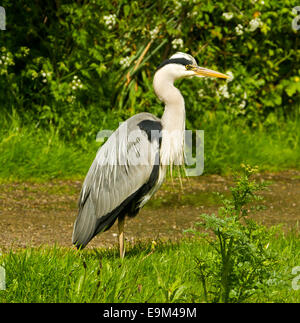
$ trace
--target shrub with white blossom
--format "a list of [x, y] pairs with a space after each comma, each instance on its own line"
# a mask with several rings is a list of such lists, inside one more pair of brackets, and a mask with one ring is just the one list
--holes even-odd
[[160, 62], [178, 50], [192, 54], [201, 66], [225, 72], [232, 76], [230, 80], [196, 79], [178, 83], [188, 106], [187, 126], [197, 128], [202, 120], [220, 115], [222, 119], [246, 119], [249, 126], [254, 127], [265, 124], [266, 120], [279, 120], [298, 110], [300, 98], [300, 70], [299, 51], [295, 45], [298, 34], [290, 25], [295, 16], [291, 10], [298, 4], [293, 0], [282, 2], [275, 0], [246, 0], [233, 3], [229, 0], [219, 2], [198, 0], [134, 1], [126, 0], [120, 1], [95, 0], [83, 2], [61, 0], [54, 7], [46, 2], [41, 4], [27, 0], [22, 1], [16, 11], [12, 1], [3, 0], [1, 4], [7, 11], [7, 29], [1, 32], [0, 59], [0, 97], [4, 98], [1, 108], [10, 112], [13, 106], [16, 112], [28, 111], [27, 119], [46, 127], [50, 123], [59, 126], [61, 135], [69, 139], [75, 135], [92, 136], [99, 131], [99, 127], [115, 128], [119, 121], [141, 111], [147, 111], [160, 115], [163, 109], [153, 93], [152, 82], [153, 74]]

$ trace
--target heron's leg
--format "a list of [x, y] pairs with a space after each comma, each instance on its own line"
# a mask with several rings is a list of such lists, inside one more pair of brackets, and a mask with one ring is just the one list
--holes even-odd
[[120, 254], [120, 258], [124, 258], [125, 253], [124, 244], [124, 228], [125, 218], [126, 217], [122, 216], [118, 218], [118, 222], [119, 236], [119, 242]]

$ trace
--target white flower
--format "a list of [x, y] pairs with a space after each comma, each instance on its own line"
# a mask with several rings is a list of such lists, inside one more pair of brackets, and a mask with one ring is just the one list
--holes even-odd
[[74, 74], [73, 79], [70, 85], [71, 85], [72, 90], [77, 90], [78, 88], [81, 89], [83, 88], [82, 82], [81, 81], [77, 75], [75, 75]]
[[226, 73], [224, 73], [230, 77], [225, 81], [230, 82], [234, 79], [234, 76], [232, 72], [230, 71], [226, 71]]
[[110, 31], [113, 28], [116, 23], [116, 15], [114, 14], [109, 15], [103, 16], [104, 21]]
[[174, 3], [175, 10], [179, 10], [182, 6], [182, 5], [181, 1], [175, 0]]
[[198, 92], [197, 92], [199, 97], [203, 97], [204, 93], [204, 90], [203, 89], [199, 89]]
[[221, 15], [227, 20], [231, 20], [233, 18], [234, 14], [231, 12], [225, 12]]
[[197, 17], [198, 15], [198, 11], [191, 11], [187, 13], [187, 17], [190, 18]]
[[[49, 73], [47, 73], [43, 70], [41, 70], [40, 75], [41, 75], [43, 79], [42, 80], [43, 83], [47, 83], [47, 76], [49, 76]], [[36, 78], [38, 76], [37, 72], [36, 75], [33, 75], [32, 73], [32, 79]]]
[[227, 84], [223, 84], [225, 85], [222, 85], [218, 88], [217, 95], [220, 95], [224, 97], [225, 98], [229, 98], [230, 96], [228, 90]]
[[155, 27], [151, 32], [150, 30], [150, 35], [151, 39], [154, 39], [157, 35], [159, 31], [159, 27]]
[[76, 74], [75, 76], [74, 74], [73, 78], [72, 83], [76, 84], [76, 83], [80, 84], [81, 82], [81, 81]]
[[247, 29], [251, 32], [255, 31], [255, 30], [263, 25], [263, 24], [260, 18], [254, 18], [256, 19], [252, 19], [249, 23], [249, 28]]
[[244, 31], [243, 30], [243, 26], [240, 24], [239, 24], [235, 27], [235, 31], [237, 35], [242, 35]]
[[243, 99], [239, 105], [240, 110], [241, 109], [245, 108], [246, 104], [246, 101], [244, 100]]
[[178, 39], [174, 39], [172, 42], [172, 45], [173, 49], [182, 48], [183, 46], [183, 40], [179, 38]]
[[121, 66], [125, 68], [128, 68], [130, 65], [130, 60], [131, 60], [130, 56], [128, 56], [123, 58], [122, 58], [119, 63], [120, 63]]
[[[11, 53], [8, 52], [7, 54], [3, 54], [1, 57], [1, 62], [0, 64], [2, 64], [6, 66], [8, 65], [12, 65], [10, 66], [14, 65], [13, 57]], [[2, 49], [4, 52], [3, 48]]]
[[68, 96], [67, 101], [70, 103], [72, 103], [76, 100], [76, 96], [75, 95], [72, 95]]

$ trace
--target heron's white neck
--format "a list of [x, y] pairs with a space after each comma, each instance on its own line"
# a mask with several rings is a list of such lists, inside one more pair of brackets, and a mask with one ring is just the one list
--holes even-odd
[[159, 99], [165, 103], [165, 109], [161, 120], [162, 124], [162, 131], [161, 156], [161, 163], [164, 165], [170, 165], [175, 164], [179, 165], [183, 164], [184, 135], [185, 123], [185, 108], [184, 99], [179, 90], [174, 85], [174, 78], [158, 71], [154, 77], [153, 84], [155, 92]]

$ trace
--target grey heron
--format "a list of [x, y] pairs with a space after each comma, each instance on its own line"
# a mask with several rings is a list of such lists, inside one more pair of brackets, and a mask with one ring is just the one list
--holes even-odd
[[94, 236], [101, 232], [106, 231], [118, 220], [120, 257], [124, 258], [124, 226], [125, 216], [134, 217], [161, 185], [164, 179], [168, 165], [182, 165], [184, 161], [184, 153], [185, 105], [183, 97], [180, 92], [174, 85], [174, 81], [195, 76], [200, 77], [207, 77], [228, 78], [227, 75], [202, 67], [198, 66], [196, 60], [189, 54], [178, 52], [160, 64], [155, 72], [153, 83], [155, 94], [166, 105], [161, 120], [152, 114], [146, 112], [137, 114], [122, 123], [118, 128], [99, 149], [83, 183], [78, 203], [79, 211], [74, 224], [72, 243], [79, 248], [84, 248]]

